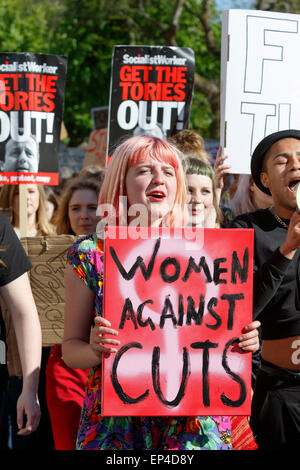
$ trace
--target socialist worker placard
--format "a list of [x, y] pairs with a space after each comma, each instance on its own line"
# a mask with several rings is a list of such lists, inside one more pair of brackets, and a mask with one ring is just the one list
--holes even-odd
[[162, 138], [166, 138], [188, 127], [193, 90], [194, 78], [194, 52], [191, 48], [158, 46], [116, 46], [113, 51], [109, 111], [108, 146], [108, 156], [112, 153], [113, 149], [122, 138], [142, 134], [152, 135]]
[[67, 64], [67, 59], [62, 56], [32, 53], [0, 53], [0, 184], [36, 184], [59, 185], [59, 169], [58, 154], [60, 139], [60, 135], [64, 104], [64, 98]]

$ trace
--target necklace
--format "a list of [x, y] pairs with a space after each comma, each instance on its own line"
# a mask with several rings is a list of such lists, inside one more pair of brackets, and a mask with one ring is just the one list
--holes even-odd
[[289, 227], [276, 213], [273, 206], [269, 208], [269, 210], [274, 217], [280, 225], [281, 224], [284, 228], [288, 229]]

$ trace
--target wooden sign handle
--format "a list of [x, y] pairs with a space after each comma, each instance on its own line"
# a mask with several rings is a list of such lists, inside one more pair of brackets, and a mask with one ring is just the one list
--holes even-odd
[[28, 224], [27, 217], [27, 185], [25, 184], [19, 184], [19, 209], [20, 237], [23, 238], [27, 236], [27, 228]]

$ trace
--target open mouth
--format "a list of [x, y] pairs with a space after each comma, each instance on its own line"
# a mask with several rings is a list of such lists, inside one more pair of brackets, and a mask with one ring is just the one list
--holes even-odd
[[203, 210], [202, 209], [198, 210], [200, 209], [192, 209], [192, 215], [199, 215], [203, 213]]
[[165, 197], [165, 193], [161, 191], [152, 191], [152, 192], [147, 194], [147, 197], [151, 199], [151, 200], [158, 201], [162, 201]]
[[291, 180], [288, 185], [289, 189], [294, 192], [295, 190], [296, 185], [300, 182], [300, 178], [296, 178], [296, 179]]

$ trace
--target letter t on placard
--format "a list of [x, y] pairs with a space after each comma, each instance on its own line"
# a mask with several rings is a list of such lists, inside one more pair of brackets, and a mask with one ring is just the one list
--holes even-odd
[[248, 114], [251, 118], [252, 122], [249, 127], [252, 125], [251, 139], [250, 144], [250, 155], [251, 155], [257, 143], [265, 137], [267, 129], [267, 118], [276, 116], [276, 104], [261, 103], [255, 102], [257, 103], [242, 102], [240, 110], [241, 114]]

